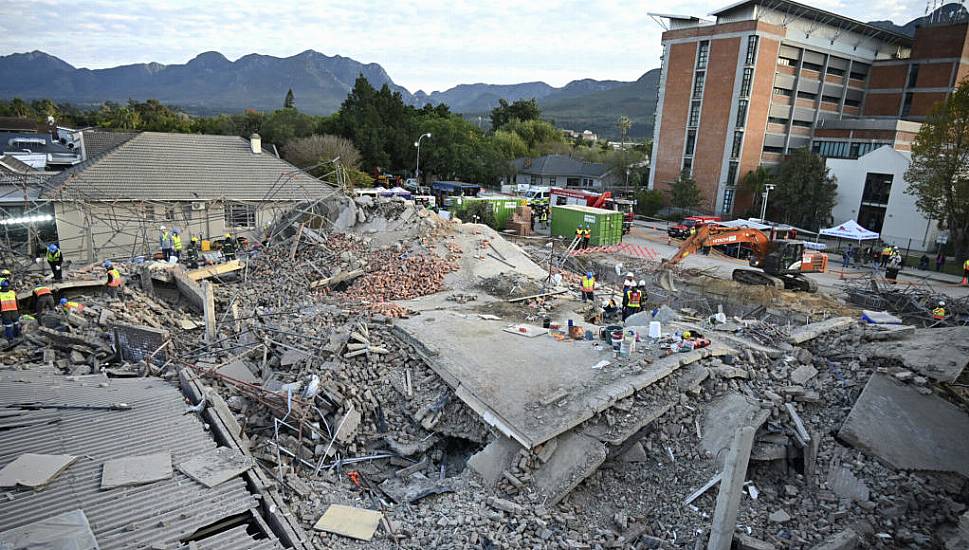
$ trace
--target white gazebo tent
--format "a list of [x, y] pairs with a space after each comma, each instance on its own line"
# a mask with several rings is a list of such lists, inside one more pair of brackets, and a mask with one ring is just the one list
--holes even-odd
[[879, 238], [879, 233], [871, 231], [859, 225], [855, 220], [852, 219], [830, 228], [823, 229], [818, 233], [821, 235], [842, 238], [859, 242], [865, 240], [874, 240]]

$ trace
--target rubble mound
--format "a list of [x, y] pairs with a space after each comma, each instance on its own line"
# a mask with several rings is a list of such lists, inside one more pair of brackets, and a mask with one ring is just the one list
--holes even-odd
[[541, 283], [525, 276], [510, 272], [483, 279], [477, 287], [495, 297], [507, 299], [533, 295], [543, 292]]

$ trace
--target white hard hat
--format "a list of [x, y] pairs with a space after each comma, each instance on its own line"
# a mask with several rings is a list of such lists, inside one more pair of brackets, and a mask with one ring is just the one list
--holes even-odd
[[641, 279], [638, 284], [640, 285], [638, 286], [646, 286], [646, 281]]
[[945, 302], [944, 301], [940, 301], [939, 304], [939, 306], [945, 306]]
[[166, 228], [166, 226], [165, 225], [161, 225], [160, 228], [160, 230], [165, 230]]
[[627, 272], [625, 276], [627, 278], [634, 278], [634, 274], [631, 272]]

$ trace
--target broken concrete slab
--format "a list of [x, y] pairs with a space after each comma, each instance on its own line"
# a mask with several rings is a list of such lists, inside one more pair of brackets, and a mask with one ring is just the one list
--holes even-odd
[[869, 501], [870, 497], [870, 490], [866, 484], [849, 470], [843, 466], [839, 465], [835, 465], [828, 471], [827, 481], [828, 487], [837, 495], [841, 498], [861, 503]]
[[777, 548], [774, 544], [740, 533], [736, 533], [734, 539], [736, 550], [774, 550]]
[[732, 542], [741, 497], [751, 450], [756, 429], [746, 425], [736, 430], [726, 458], [707, 548], [711, 550], [729, 550]]
[[605, 461], [607, 454], [605, 445], [596, 439], [576, 432], [570, 432], [558, 438], [559, 442], [549, 461], [533, 473], [533, 487], [546, 498], [549, 505], [554, 505], [561, 501], [571, 490], [592, 473]]
[[164, 452], [149, 455], [135, 456], [109, 460], [104, 463], [102, 471], [101, 484], [101, 489], [109, 489], [124, 486], [140, 485], [171, 478], [173, 474], [171, 452]]
[[338, 424], [338, 429], [334, 436], [336, 440], [344, 443], [350, 441], [356, 433], [362, 419], [361, 413], [350, 404], [348, 410]]
[[888, 376], [877, 374], [871, 377], [840, 430], [839, 437], [849, 444], [872, 454], [898, 468], [955, 472], [969, 478], [969, 437], [969, 416], [958, 407], [934, 395], [923, 395], [914, 387], [897, 383]]
[[383, 516], [381, 512], [344, 505], [332, 504], [314, 526], [314, 530], [324, 531], [360, 540], [367, 541], [371, 540]]
[[770, 414], [770, 410], [761, 408], [760, 403], [739, 393], [733, 392], [725, 394], [712, 403], [707, 409], [702, 424], [702, 435], [701, 444], [704, 450], [712, 456], [718, 458], [718, 463], [722, 463], [725, 452], [734, 440], [736, 431], [742, 427], [749, 426], [755, 429], [759, 428]]
[[482, 477], [487, 486], [494, 487], [502, 476], [502, 472], [510, 469], [513, 460], [523, 448], [519, 443], [512, 439], [504, 436], [499, 435], [481, 450], [469, 458], [467, 465], [475, 472]]
[[850, 317], [836, 317], [820, 322], [812, 323], [793, 329], [787, 339], [790, 344], [798, 345], [818, 337], [826, 333], [845, 329], [855, 324], [857, 321]]
[[[559, 342], [550, 338], [522, 338], [482, 324], [476, 315], [465, 315], [456, 311], [436, 311], [431, 315], [402, 319], [393, 328], [395, 333], [415, 348], [437, 374], [455, 390], [455, 394], [490, 425], [530, 449], [580, 424], [624, 398], [687, 365], [707, 357], [737, 353], [733, 350], [714, 343], [711, 347], [661, 358], [641, 370], [593, 369], [589, 367], [612, 357], [611, 349], [601, 346], [597, 350], [594, 342]], [[564, 388], [580, 388], [584, 390], [558, 402], [554, 407], [541, 406], [542, 402]]]
[[969, 364], [969, 326], [943, 328], [917, 329], [904, 338], [894, 340], [891, 345], [876, 343], [866, 345], [865, 350], [871, 357], [897, 360], [907, 368], [918, 372], [937, 381], [950, 383], [956, 381]]
[[386, 480], [379, 485], [380, 490], [392, 499], [399, 504], [406, 503], [413, 503], [428, 496], [450, 492], [454, 490], [444, 482], [437, 480], [432, 480], [425, 478], [405, 482], [399, 479], [390, 478]]
[[223, 263], [191, 270], [185, 272], [186, 276], [193, 281], [198, 282], [209, 278], [243, 269], [244, 266], [240, 260], [231, 260]]
[[818, 374], [818, 370], [812, 365], [802, 365], [792, 371], [789, 377], [794, 384], [803, 385]]
[[180, 471], [189, 477], [208, 487], [214, 487], [247, 471], [254, 466], [253, 459], [227, 447], [219, 447], [181, 463], [177, 466]]
[[853, 529], [846, 529], [829, 538], [820, 544], [813, 547], [812, 550], [853, 550], [859, 546], [859, 536]]
[[44, 486], [55, 478], [71, 465], [78, 457], [71, 455], [53, 455], [26, 453], [19, 456], [13, 461], [0, 469], [0, 487], [7, 488], [21, 486], [37, 489]]
[[255, 376], [252, 370], [248, 364], [241, 360], [236, 360], [217, 369], [217, 372], [221, 375], [250, 384], [257, 384], [261, 383], [261, 379]]
[[0, 532], [0, 548], [14, 550], [22, 549], [53, 550], [99, 550], [99, 546], [86, 515], [82, 510], [74, 510], [40, 520], [6, 531]]

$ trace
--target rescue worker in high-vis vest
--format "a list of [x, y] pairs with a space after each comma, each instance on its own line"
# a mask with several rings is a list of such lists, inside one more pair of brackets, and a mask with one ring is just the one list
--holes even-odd
[[172, 238], [172, 234], [165, 225], [161, 225], [159, 229], [160, 233], [159, 238], [160, 245], [163, 255], [163, 259], [167, 262], [173, 254], [174, 250], [174, 246]]
[[886, 267], [892, 255], [893, 251], [892, 247], [889, 245], [887, 245], [882, 248], [880, 259], [880, 267]]
[[594, 301], [594, 292], [596, 281], [593, 272], [589, 271], [581, 278], [581, 293], [583, 302], [590, 301]]
[[46, 256], [46, 260], [51, 269], [54, 281], [57, 282], [62, 280], [62, 272], [63, 256], [57, 244], [53, 244], [48, 245]]
[[112, 262], [106, 259], [102, 265], [106, 271], [107, 277], [106, 287], [109, 298], [113, 300], [119, 299], [122, 293], [121, 291], [124, 281], [118, 269], [114, 267]]
[[180, 258], [181, 252], [183, 247], [180, 232], [177, 228], [173, 228], [172, 232], [171, 239], [173, 246], [173, 254], [176, 258]]
[[626, 292], [625, 306], [623, 310], [623, 319], [624, 321], [630, 316], [640, 311], [642, 302], [642, 291], [635, 285], [628, 288]]
[[589, 224], [586, 225], [583, 231], [583, 248], [588, 249], [590, 245], [591, 239], [591, 229]]
[[964, 275], [960, 285], [964, 286], [969, 285], [969, 259], [965, 259], [963, 266], [964, 270]]
[[0, 281], [6, 280], [7, 281], [12, 285], [13, 281], [12, 280], [12, 272], [8, 269], [2, 269], [4, 270], [0, 270]]
[[934, 320], [944, 320], [946, 315], [945, 306], [945, 301], [939, 301], [937, 307], [932, 310], [932, 316]]
[[578, 225], [575, 230], [576, 248], [578, 249], [582, 248], [583, 244], [584, 231], [582, 226]]
[[65, 313], [75, 313], [79, 314], [82, 313], [85, 307], [83, 304], [74, 301], [70, 301], [66, 298], [61, 298], [59, 304]]
[[5, 279], [0, 281], [0, 315], [4, 328], [4, 337], [8, 340], [12, 340], [19, 335], [19, 312], [16, 292], [12, 289], [9, 281]]
[[34, 298], [36, 315], [39, 316], [46, 312], [52, 312], [55, 308], [55, 304], [52, 289], [47, 286], [39, 286], [34, 288], [32, 293]]

